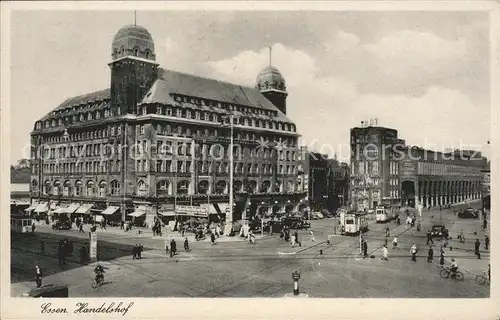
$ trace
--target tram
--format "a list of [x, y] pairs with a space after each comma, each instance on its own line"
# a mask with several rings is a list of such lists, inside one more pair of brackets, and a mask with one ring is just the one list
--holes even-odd
[[33, 223], [32, 219], [28, 216], [16, 215], [12, 215], [11, 218], [11, 232], [26, 233], [31, 231], [31, 227]]
[[376, 223], [385, 223], [394, 219], [397, 218], [397, 215], [391, 207], [387, 205], [380, 205], [376, 207], [375, 215], [376, 213]]
[[367, 213], [350, 211], [348, 212], [343, 210], [340, 212], [340, 216], [341, 234], [344, 235], [356, 235], [368, 231], [368, 220]]

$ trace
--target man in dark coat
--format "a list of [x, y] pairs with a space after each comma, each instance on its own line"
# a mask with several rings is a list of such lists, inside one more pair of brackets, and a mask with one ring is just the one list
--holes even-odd
[[170, 257], [173, 257], [176, 253], [176, 244], [175, 239], [172, 239], [170, 243]]
[[41, 270], [37, 264], [36, 266], [36, 271], [35, 278], [37, 286], [37, 288], [40, 288], [42, 285], [42, 275]]
[[427, 240], [426, 245], [430, 245], [429, 244], [430, 241], [434, 246], [434, 243], [432, 237], [431, 232], [432, 231], [428, 230], [426, 236], [427, 236]]
[[487, 221], [485, 218], [483, 221], [483, 229], [486, 229], [487, 227]]
[[486, 234], [485, 239], [485, 249], [488, 250], [489, 250], [489, 246], [490, 240], [488, 236]]
[[480, 248], [480, 244], [479, 239], [476, 239], [475, 244], [475, 254], [479, 260], [480, 259], [481, 259], [479, 250]]
[[139, 248], [138, 244], [135, 244], [132, 250], [133, 255], [133, 259], [137, 259], [138, 255], [138, 246]]
[[368, 256], [367, 251], [368, 250], [367, 241], [365, 240], [363, 240], [362, 244], [363, 256], [366, 257]]
[[189, 249], [189, 244], [188, 239], [189, 238], [185, 237], [184, 244], [184, 248], [186, 252], [187, 252], [191, 251]]
[[432, 246], [430, 246], [428, 251], [428, 255], [427, 262], [430, 263], [433, 261], [433, 257], [434, 253]]
[[296, 230], [294, 234], [295, 238], [295, 242], [298, 243], [299, 247], [301, 247], [301, 242], [299, 240], [298, 233]]

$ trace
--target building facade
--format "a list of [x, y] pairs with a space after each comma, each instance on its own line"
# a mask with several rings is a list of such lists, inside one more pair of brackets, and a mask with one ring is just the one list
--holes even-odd
[[398, 139], [397, 130], [381, 127], [371, 126], [351, 128], [351, 170], [350, 177], [351, 181], [350, 192], [353, 208], [360, 211], [373, 209], [378, 205], [384, 202], [393, 205], [399, 204], [401, 199], [399, 175], [399, 164], [396, 158], [396, 152], [394, 147], [405, 142]]
[[481, 195], [481, 171], [487, 160], [478, 152], [467, 150], [456, 150], [448, 152], [437, 152], [416, 147], [406, 146], [404, 140], [399, 139], [396, 130], [387, 128], [370, 126], [351, 129], [351, 166], [351, 192], [354, 202], [354, 207], [359, 210], [374, 209], [378, 203], [386, 203], [396, 206], [407, 206], [414, 207], [418, 204], [428, 207], [460, 202], [469, 199], [479, 199]]
[[284, 78], [274, 66], [268, 66], [258, 74], [255, 88], [251, 88], [160, 68], [156, 60], [154, 41], [148, 31], [140, 26], [130, 25], [119, 30], [112, 43], [111, 61], [108, 65], [111, 70], [110, 88], [68, 99], [35, 123], [31, 136], [32, 158], [31, 198], [36, 204], [55, 203], [59, 206], [84, 205], [97, 211], [112, 207], [123, 220], [139, 206], [158, 212], [169, 211], [177, 204], [197, 205], [211, 202], [218, 214], [228, 212], [230, 142], [231, 132], [234, 139], [234, 191], [241, 203], [250, 204], [250, 209], [237, 203], [234, 209], [236, 217], [246, 212], [253, 214], [262, 206], [274, 212], [297, 206], [304, 197], [303, 191], [297, 188], [297, 174], [300, 161], [297, 145], [298, 135], [295, 124], [286, 117], [287, 92]]

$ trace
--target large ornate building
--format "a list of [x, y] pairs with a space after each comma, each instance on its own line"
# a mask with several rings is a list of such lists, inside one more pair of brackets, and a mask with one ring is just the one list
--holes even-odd
[[112, 43], [110, 68], [111, 72], [110, 88], [68, 99], [35, 123], [31, 136], [32, 150], [32, 164], [31, 195], [34, 207], [39, 211], [54, 202], [62, 212], [89, 212], [93, 210], [120, 217], [123, 221], [129, 214], [135, 215], [171, 212], [175, 204], [187, 204], [194, 206], [210, 203], [208, 211], [221, 214], [229, 211], [229, 143], [231, 135], [230, 114], [234, 120], [234, 189], [236, 200], [234, 215], [237, 220], [245, 212], [252, 214], [261, 211], [286, 211], [297, 205], [303, 197], [303, 192], [297, 188], [298, 154], [296, 125], [286, 117], [287, 92], [284, 78], [276, 68], [270, 65], [258, 74], [255, 88], [247, 87], [160, 68], [157, 62], [153, 39], [145, 28], [131, 24], [119, 30]]
[[413, 207], [418, 204], [425, 206], [435, 206], [459, 202], [469, 199], [479, 199], [481, 195], [482, 169], [485, 165], [487, 160], [478, 152], [466, 150], [456, 150], [448, 152], [438, 152], [416, 147], [406, 146], [404, 140], [398, 139], [397, 130], [375, 126], [364, 126], [351, 129], [351, 194], [353, 201], [353, 205], [357, 210], [373, 209], [379, 204], [383, 203], [395, 206], [409, 206]]

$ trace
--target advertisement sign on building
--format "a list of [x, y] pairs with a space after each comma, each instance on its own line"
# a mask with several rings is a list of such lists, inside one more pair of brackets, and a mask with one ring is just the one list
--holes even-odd
[[208, 215], [208, 211], [206, 207], [197, 206], [177, 205], [175, 209], [175, 213], [178, 214], [195, 215], [206, 216]]
[[413, 176], [416, 174], [416, 170], [414, 162], [411, 160], [401, 160], [400, 175], [403, 176]]

